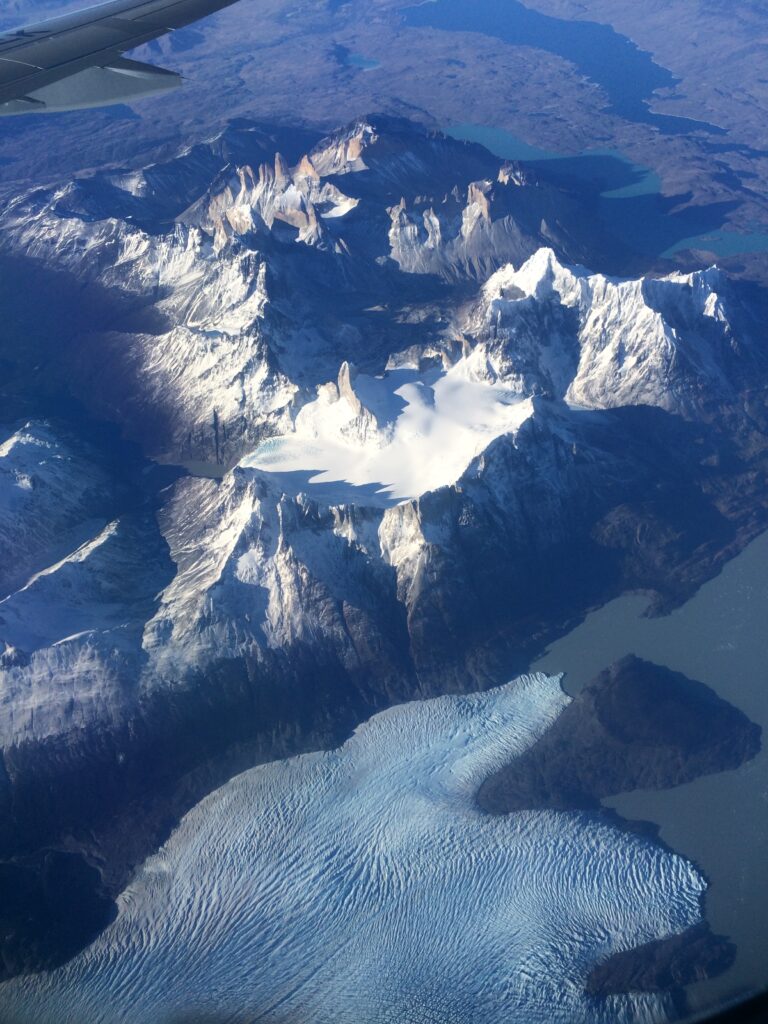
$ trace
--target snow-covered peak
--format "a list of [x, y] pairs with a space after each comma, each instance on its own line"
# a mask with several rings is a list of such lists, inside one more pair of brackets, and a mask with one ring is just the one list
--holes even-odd
[[[389, 235], [391, 257], [408, 273], [437, 274], [448, 279], [471, 277], [483, 282], [498, 268], [506, 265], [517, 266], [562, 232], [559, 227], [551, 228], [543, 214], [551, 215], [551, 198], [534, 183], [506, 173], [470, 180], [463, 189], [455, 185], [438, 194], [430, 191], [402, 198], [388, 209], [391, 221]], [[547, 267], [545, 258], [536, 256], [530, 270], [532, 278], [546, 280]]]
[[21, 464], [38, 465], [40, 459], [48, 455], [55, 457], [60, 453], [60, 442], [55, 433], [46, 421], [35, 422], [26, 422], [19, 430], [5, 438], [0, 445], [0, 458], [6, 459], [12, 456]]
[[128, 518], [112, 522], [57, 561], [34, 574], [22, 588], [0, 601], [0, 613], [4, 640], [28, 653], [87, 635], [99, 636], [114, 630], [110, 643], [118, 644], [117, 636], [127, 625], [134, 634], [144, 618], [151, 614], [154, 595], [163, 581], [162, 561], [154, 564], [142, 557], [142, 532], [147, 525]]
[[64, 555], [87, 538], [93, 529], [103, 524], [103, 516], [109, 500], [107, 478], [91, 446], [57, 433], [46, 421], [32, 421], [26, 423], [0, 443], [0, 599], [13, 588], [23, 585], [32, 574], [44, 568], [52, 558]]
[[556, 292], [564, 304], [572, 305], [581, 301], [581, 293], [580, 282], [590, 274], [582, 268], [573, 268], [563, 265], [558, 259], [554, 251], [548, 247], [541, 247], [517, 269], [511, 263], [501, 268], [492, 275], [483, 287], [483, 296], [490, 303], [519, 295], [541, 299], [546, 299]]
[[732, 333], [727, 308], [725, 279], [716, 268], [659, 278], [618, 279], [563, 264], [551, 248], [542, 248], [519, 267], [504, 266], [491, 276], [482, 289], [481, 299], [463, 329], [482, 342], [494, 371], [503, 379], [516, 378], [519, 388], [544, 390], [577, 405], [599, 408], [641, 404], [658, 406], [668, 411], [689, 414], [702, 402], [728, 393]]

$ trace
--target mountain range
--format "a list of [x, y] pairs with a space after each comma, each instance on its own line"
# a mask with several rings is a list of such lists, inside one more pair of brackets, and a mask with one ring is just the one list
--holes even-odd
[[[534, 654], [594, 606], [631, 588], [651, 591], [656, 611], [676, 605], [767, 525], [765, 422], [760, 400], [768, 375], [761, 335], [764, 300], [757, 289], [715, 268], [647, 277], [626, 245], [594, 222], [580, 195], [523, 166], [398, 119], [371, 116], [322, 138], [310, 132], [235, 121], [221, 136], [139, 171], [109, 171], [18, 194], [0, 212], [5, 328], [0, 349], [4, 406], [0, 437], [0, 849], [3, 891], [26, 885], [42, 908], [21, 926], [12, 911], [0, 938], [6, 976], [60, 962], [84, 945], [114, 917], [116, 895], [190, 807], [233, 774], [253, 764], [341, 743], [360, 722], [395, 703], [494, 687], [527, 668]], [[72, 874], [89, 912], [79, 932], [45, 896], [52, 857]]]

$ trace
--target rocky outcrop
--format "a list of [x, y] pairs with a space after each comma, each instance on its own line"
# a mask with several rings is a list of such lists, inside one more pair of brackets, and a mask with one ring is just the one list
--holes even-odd
[[64, 436], [45, 421], [28, 421], [7, 434], [0, 444], [0, 599], [27, 581], [33, 574], [46, 568], [57, 555], [63, 556], [88, 538], [90, 529], [100, 523], [104, 525], [116, 506], [115, 487], [101, 453], [85, 441], [71, 435]]
[[561, 397], [572, 405], [590, 408], [651, 405], [686, 416], [701, 415], [702, 407], [726, 400], [746, 381], [757, 352], [750, 357], [737, 340], [738, 299], [732, 298], [733, 314], [729, 308], [729, 283], [717, 268], [659, 279], [614, 280], [562, 265], [551, 249], [542, 249], [517, 270], [508, 266], [493, 274], [482, 289], [481, 298], [463, 330], [482, 341], [489, 368], [499, 379], [510, 380], [524, 392], [536, 391]]
[[568, 809], [597, 807], [601, 798], [638, 789], [670, 788], [709, 773], [734, 769], [754, 757], [760, 749], [760, 728], [704, 685], [630, 655], [602, 673], [576, 697], [551, 729], [526, 753], [485, 781], [477, 794], [481, 806], [491, 813], [540, 808]]
[[73, 337], [43, 353], [55, 377], [97, 416], [116, 421], [150, 456], [170, 462], [228, 468], [266, 437], [290, 430], [296, 415], [323, 384], [337, 379], [344, 361], [378, 375], [393, 357], [416, 346], [451, 353], [463, 345], [475, 350], [475, 372], [517, 387], [595, 408], [641, 403], [679, 411], [726, 391], [734, 351], [744, 361], [748, 350], [725, 279], [714, 270], [656, 281], [616, 280], [572, 268], [581, 260], [600, 269], [611, 244], [600, 236], [576, 197], [491, 157], [484, 151], [397, 121], [371, 118], [318, 142], [293, 163], [276, 148], [289, 141], [276, 131], [232, 129], [215, 142], [141, 172], [104, 174], [20, 196], [2, 212], [3, 247], [27, 274], [18, 295], [20, 320], [35, 316], [25, 307], [53, 275], [72, 277], [71, 286], [55, 288], [62, 321], [77, 325]]
[[718, 975], [730, 967], [735, 957], [735, 947], [727, 938], [713, 934], [706, 923], [702, 923], [677, 935], [615, 954], [595, 966], [589, 974], [586, 988], [591, 995], [603, 997], [618, 993], [663, 991], [676, 993], [682, 1012], [687, 1014], [682, 991], [685, 986]]

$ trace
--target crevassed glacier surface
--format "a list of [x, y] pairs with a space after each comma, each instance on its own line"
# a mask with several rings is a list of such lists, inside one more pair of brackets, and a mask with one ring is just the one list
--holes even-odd
[[94, 944], [61, 970], [11, 981], [0, 987], [0, 1016], [6, 1022], [58, 1024], [281, 1021], [321, 1024], [470, 1024], [651, 1021], [671, 1016], [671, 1007], [659, 996], [615, 996], [602, 1001], [584, 994], [584, 981], [592, 965], [609, 954], [684, 930], [699, 920], [704, 880], [690, 863], [653, 842], [581, 813], [532, 812], [489, 818], [476, 809], [474, 791], [488, 772], [532, 744], [569, 702], [557, 679], [537, 673], [481, 695], [445, 697], [383, 711], [339, 749], [260, 766], [237, 777], [196, 806], [120, 898], [118, 918]]

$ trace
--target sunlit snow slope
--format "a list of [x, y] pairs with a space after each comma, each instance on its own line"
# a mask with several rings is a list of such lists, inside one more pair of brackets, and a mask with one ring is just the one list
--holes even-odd
[[379, 377], [355, 376], [354, 387], [344, 385], [350, 370], [343, 366], [338, 386], [332, 384], [320, 389], [317, 399], [298, 412], [294, 433], [265, 441], [242, 465], [279, 473], [317, 469], [309, 484], [337, 484], [333, 493], [336, 500], [356, 500], [360, 485], [378, 485], [381, 495], [395, 499], [411, 498], [456, 481], [471, 461], [496, 437], [513, 431], [533, 413], [531, 403], [503, 386], [472, 378], [469, 360], [462, 360], [446, 372], [438, 370], [421, 373], [415, 368], [396, 368]]
[[587, 997], [583, 985], [592, 965], [608, 955], [685, 929], [700, 920], [700, 899], [706, 884], [690, 863], [651, 841], [578, 813], [530, 812], [486, 817], [475, 806], [475, 789], [488, 773], [532, 744], [568, 703], [557, 679], [535, 674], [488, 693], [403, 705], [372, 718], [340, 749], [261, 766], [237, 777], [194, 808], [120, 899], [118, 919], [89, 949], [57, 972], [23, 978], [0, 986], [0, 1018], [22, 1024], [134, 1024], [198, 1019], [224, 1021], [311, 1021], [315, 1024], [406, 1024], [635, 1022], [668, 1018], [672, 1008], [656, 996]]

